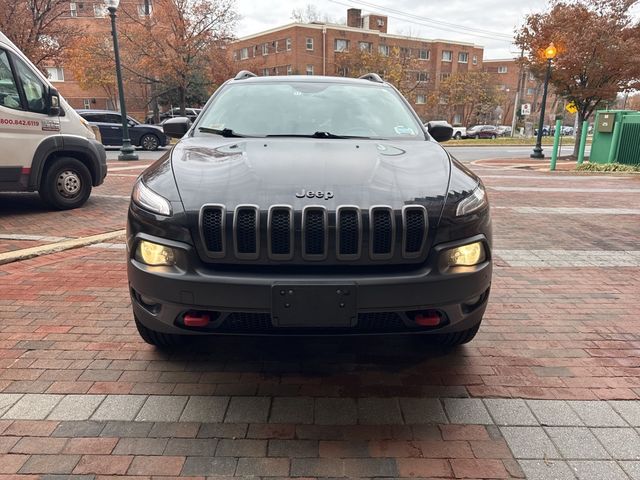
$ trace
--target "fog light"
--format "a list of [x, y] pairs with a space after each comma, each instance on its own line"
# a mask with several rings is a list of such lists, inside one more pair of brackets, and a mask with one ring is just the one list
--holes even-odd
[[486, 257], [483, 244], [482, 242], [476, 242], [451, 249], [446, 252], [447, 258], [447, 264], [450, 266], [473, 266], [478, 264], [485, 260]]
[[136, 252], [136, 259], [150, 266], [170, 266], [175, 264], [175, 256], [172, 248], [143, 240], [138, 243], [138, 246]]

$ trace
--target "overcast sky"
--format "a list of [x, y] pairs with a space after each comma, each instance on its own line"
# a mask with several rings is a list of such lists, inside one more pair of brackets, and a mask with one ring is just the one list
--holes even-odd
[[[308, 4], [313, 3], [318, 11], [337, 21], [345, 21], [347, 7], [361, 8], [364, 13], [380, 13], [389, 17], [389, 33], [432, 39], [447, 39], [474, 43], [485, 48], [484, 59], [507, 58], [519, 55], [517, 49], [505, 35], [512, 36], [516, 27], [521, 25], [526, 14], [544, 10], [548, 4], [547, 0], [369, 0], [317, 0], [313, 2], [306, 0], [236, 0], [241, 19], [236, 32], [239, 37], [256, 33], [292, 22], [291, 13], [294, 8], [305, 8]], [[473, 29], [465, 31], [457, 26]]]

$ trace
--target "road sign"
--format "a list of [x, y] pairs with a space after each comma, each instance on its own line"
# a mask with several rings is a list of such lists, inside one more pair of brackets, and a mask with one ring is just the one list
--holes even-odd
[[528, 104], [522, 104], [521, 109], [521, 114], [524, 116], [530, 115], [531, 113], [531, 104], [527, 103]]
[[574, 114], [578, 112], [578, 109], [576, 104], [574, 103], [576, 102], [572, 102], [568, 104], [567, 104], [565, 108], [569, 113]]

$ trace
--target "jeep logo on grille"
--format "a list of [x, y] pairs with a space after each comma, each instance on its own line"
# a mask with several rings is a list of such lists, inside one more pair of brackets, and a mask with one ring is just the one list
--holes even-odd
[[305, 198], [315, 198], [328, 200], [334, 198], [334, 193], [330, 191], [308, 191], [302, 188], [302, 191], [296, 193], [295, 196], [300, 199]]

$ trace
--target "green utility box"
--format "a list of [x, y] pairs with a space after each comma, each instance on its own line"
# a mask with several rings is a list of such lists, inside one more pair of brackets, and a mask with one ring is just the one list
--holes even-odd
[[607, 163], [640, 164], [640, 112], [625, 110], [607, 110], [597, 112], [594, 128], [594, 133], [589, 162], [596, 163]]

